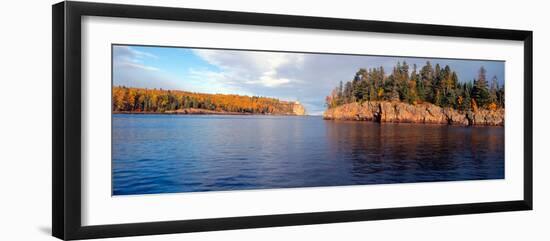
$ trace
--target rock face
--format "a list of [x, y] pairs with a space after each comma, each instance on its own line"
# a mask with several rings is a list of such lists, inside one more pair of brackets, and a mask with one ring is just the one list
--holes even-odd
[[292, 111], [294, 115], [305, 115], [306, 112], [304, 107], [300, 103], [296, 101], [297, 102], [292, 103]]
[[307, 114], [306, 113], [306, 111], [304, 107], [300, 102], [296, 101], [280, 101], [279, 103], [285, 107], [281, 109], [285, 110], [281, 112], [274, 112], [274, 114], [279, 115], [295, 115], [299, 116]]
[[458, 125], [479, 125], [504, 126], [504, 109], [493, 110], [479, 109], [475, 112], [469, 112], [465, 113], [449, 108], [444, 108], [431, 104], [427, 103], [412, 105], [400, 102], [371, 102], [355, 103], [347, 104], [326, 110], [323, 117], [328, 120], [360, 120], [382, 122], [407, 123], [445, 124]]

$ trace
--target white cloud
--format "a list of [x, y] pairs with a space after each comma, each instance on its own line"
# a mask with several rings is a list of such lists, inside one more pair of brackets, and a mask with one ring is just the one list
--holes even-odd
[[155, 67], [145, 65], [137, 63], [127, 62], [120, 62], [119, 61], [118, 66], [123, 67], [140, 69], [150, 71], [159, 71], [159, 69]]
[[370, 67], [368, 62], [363, 58], [355, 56], [309, 54], [291, 53], [247, 51], [194, 49], [193, 52], [202, 59], [217, 68], [217, 70], [208, 69], [194, 70], [190, 71], [192, 80], [199, 81], [213, 88], [231, 90], [231, 93], [242, 94], [250, 93], [254, 95], [273, 97], [284, 100], [299, 101], [305, 105], [309, 114], [321, 114], [324, 109], [324, 96], [341, 81], [351, 80], [359, 67]]
[[158, 59], [158, 56], [155, 55], [150, 53], [137, 50], [134, 49], [130, 49], [133, 54], [138, 58], [149, 58]]
[[301, 68], [305, 57], [301, 54], [295, 54], [271, 52], [256, 52], [240, 51], [220, 50], [194, 49], [195, 54], [210, 64], [216, 66], [221, 71], [203, 70], [201, 74], [197, 72], [194, 74], [215, 78], [219, 81], [236, 84], [241, 83], [251, 85], [257, 85], [265, 87], [278, 87], [299, 81], [299, 80], [290, 78], [282, 77], [279, 72], [282, 68]]

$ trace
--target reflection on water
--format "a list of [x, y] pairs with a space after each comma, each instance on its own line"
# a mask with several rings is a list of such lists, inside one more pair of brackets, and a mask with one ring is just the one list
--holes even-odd
[[255, 189], [396, 183], [463, 180], [504, 179], [504, 129], [500, 127], [460, 127], [440, 125], [398, 124], [344, 121], [326, 121], [319, 117], [241, 116], [146, 115], [113, 115], [113, 195]]

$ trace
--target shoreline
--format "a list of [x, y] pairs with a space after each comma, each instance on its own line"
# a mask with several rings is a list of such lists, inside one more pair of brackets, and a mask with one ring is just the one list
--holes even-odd
[[286, 114], [278, 114], [268, 113], [264, 114], [260, 113], [235, 112], [219, 111], [207, 110], [203, 109], [182, 109], [178, 110], [172, 111], [157, 112], [153, 112], [149, 111], [145, 112], [141, 111], [111, 111], [111, 114], [115, 114], [150, 115], [156, 114], [160, 115], [220, 115], [243, 116], [306, 116], [308, 115]]
[[196, 113], [184, 113], [150, 112], [122, 112], [118, 111], [116, 112], [112, 112], [112, 114], [142, 115], [194, 115], [199, 116], [203, 115], [206, 116], [210, 115], [233, 116], [276, 116], [285, 117], [283, 116], [292, 117], [315, 117], [323, 119], [324, 121], [341, 122], [365, 122], [378, 124], [382, 125], [389, 124], [416, 125], [422, 125], [445, 126], [470, 127], [488, 127], [501, 128], [505, 126], [501, 125], [462, 125], [443, 123], [438, 123], [402, 121], [384, 122], [373, 120], [341, 119], [332, 119], [326, 118], [321, 115], [288, 115], [266, 114], [260, 114], [242, 113], [234, 112], [230, 114], [226, 113], [204, 113], [200, 114]]
[[502, 128], [505, 126], [503, 125], [492, 125], [486, 124], [488, 125], [480, 124], [473, 125], [457, 124], [442, 123], [432, 122], [423, 122], [401, 121], [391, 121], [393, 122], [387, 121], [368, 120], [346, 119], [337, 119], [331, 118], [333, 119], [322, 117], [324, 116], [320, 116], [323, 120], [327, 121], [338, 122], [364, 122], [373, 123], [381, 125], [391, 124], [400, 125], [421, 125], [438, 126], [461, 127], [465, 127], [480, 128], [484, 127], [497, 128]]

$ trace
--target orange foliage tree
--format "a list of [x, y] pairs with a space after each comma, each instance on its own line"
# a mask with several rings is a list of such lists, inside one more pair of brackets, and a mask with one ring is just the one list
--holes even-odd
[[116, 112], [161, 112], [192, 108], [226, 112], [232, 112], [256, 114], [287, 114], [292, 113], [293, 103], [279, 100], [274, 98], [225, 94], [208, 94], [174, 90], [136, 88], [132, 88], [121, 86], [117, 86], [112, 88], [112, 110]]

